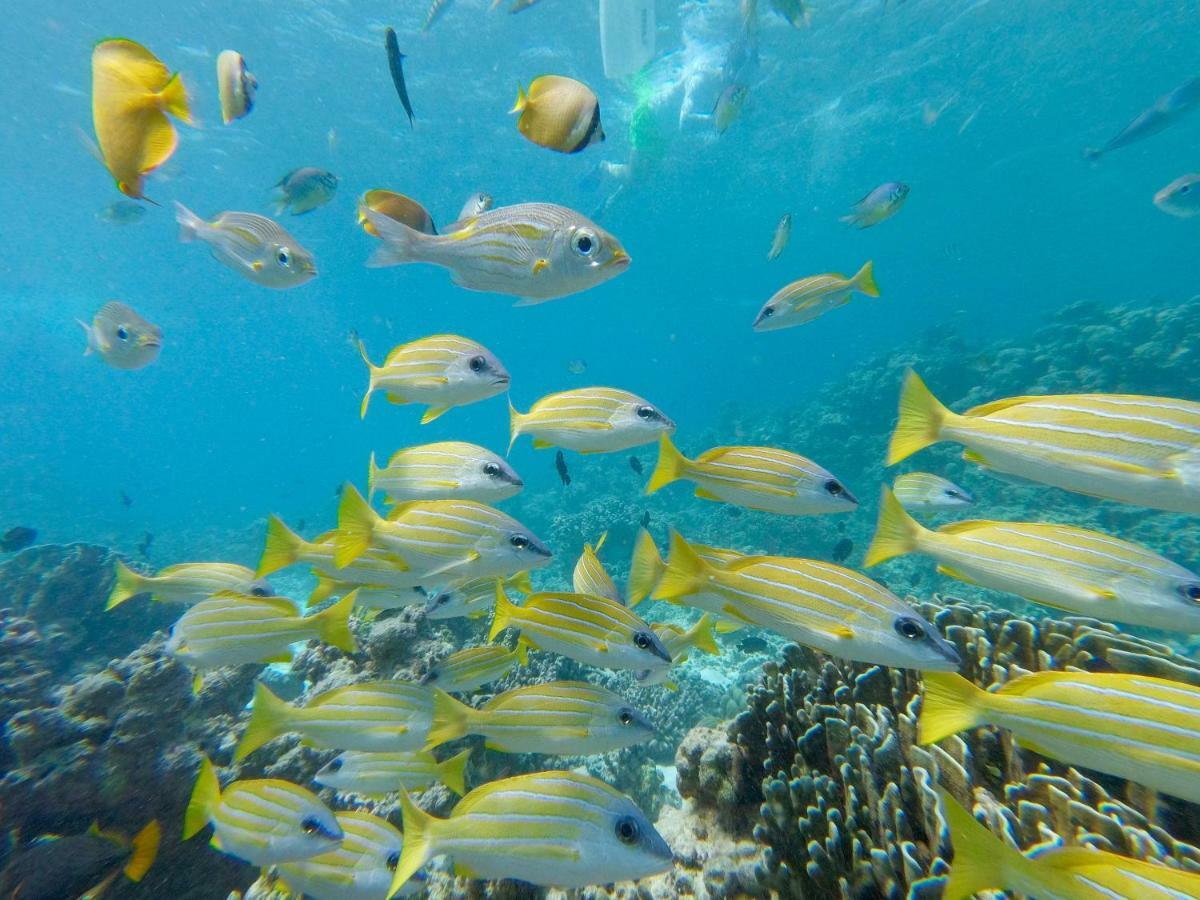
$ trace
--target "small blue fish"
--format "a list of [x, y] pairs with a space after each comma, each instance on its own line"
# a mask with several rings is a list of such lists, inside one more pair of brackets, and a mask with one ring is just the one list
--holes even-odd
[[852, 213], [839, 219], [842, 223], [855, 225], [860, 230], [879, 224], [894, 215], [901, 208], [908, 196], [910, 189], [908, 185], [898, 182], [887, 182], [873, 189], [852, 207]]

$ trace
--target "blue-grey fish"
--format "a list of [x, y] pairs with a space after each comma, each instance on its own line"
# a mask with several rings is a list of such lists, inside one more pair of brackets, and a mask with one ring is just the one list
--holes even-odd
[[305, 283], [317, 275], [314, 257], [297, 240], [273, 220], [257, 214], [227, 211], [207, 222], [177, 201], [175, 205], [180, 241], [186, 243], [198, 241], [207, 244], [214, 258], [256, 284], [275, 289], [288, 289]]
[[385, 34], [385, 41], [390, 71], [394, 86], [410, 123], [410, 128], [413, 124], [414, 115], [405, 80], [402, 65], [405, 55], [399, 50], [398, 41], [394, 29], [387, 27]]
[[335, 195], [338, 184], [337, 176], [325, 170], [313, 167], [301, 167], [293, 170], [282, 177], [276, 184], [273, 211], [275, 215], [281, 215], [286, 211], [293, 215], [301, 215], [328, 203]]
[[1184, 115], [1192, 110], [1200, 100], [1200, 78], [1194, 78], [1161, 97], [1150, 107], [1141, 113], [1105, 144], [1099, 148], [1088, 148], [1083, 151], [1086, 159], [1095, 160], [1105, 154], [1130, 145], [1159, 133], [1175, 123]]
[[478, 191], [469, 196], [461, 209], [456, 223], [469, 219], [493, 208], [494, 202], [492, 195], [482, 191]]
[[1175, 180], [1156, 193], [1154, 203], [1162, 211], [1178, 217], [1187, 218], [1200, 215], [1200, 174], [1187, 174]]
[[10, 900], [57, 900], [61, 898], [98, 897], [122, 875], [134, 882], [140, 882], [154, 861], [160, 842], [160, 827], [157, 820], [151, 820], [132, 840], [118, 833], [102, 831], [95, 825], [85, 833], [35, 841], [27, 849], [11, 854], [7, 864], [0, 873], [0, 897]]
[[851, 214], [841, 217], [840, 222], [855, 225], [860, 230], [879, 224], [894, 215], [899, 210], [906, 200], [910, 190], [908, 185], [898, 182], [887, 182], [872, 190], [853, 206]]
[[774, 233], [772, 243], [767, 258], [770, 261], [777, 259], [786, 247], [790, 238], [792, 222], [792, 217], [790, 213], [785, 213], [778, 222]]

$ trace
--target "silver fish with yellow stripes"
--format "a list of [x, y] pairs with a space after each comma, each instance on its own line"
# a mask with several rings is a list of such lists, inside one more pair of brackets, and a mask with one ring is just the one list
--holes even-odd
[[360, 416], [365, 418], [371, 395], [378, 390], [384, 392], [389, 402], [399, 405], [424, 403], [427, 407], [420, 424], [426, 424], [438, 418], [451, 408], [466, 405], [490, 398], [506, 391], [512, 378], [499, 359], [486, 348], [472, 340], [454, 334], [440, 334], [426, 337], [395, 347], [379, 368], [372, 363], [362, 342], [358, 342], [359, 351], [369, 371], [369, 385], [361, 403]]
[[[478, 618], [490, 613], [495, 603], [496, 578], [481, 578], [462, 583], [429, 595], [425, 612], [426, 618], [433, 620], [442, 620], [461, 617]], [[505, 589], [527, 594], [533, 593], [531, 578], [527, 571], [518, 573], [503, 581]]]
[[[663, 642], [672, 657], [672, 669], [687, 661], [689, 652], [694, 648], [710, 655], [720, 655], [720, 649], [715, 640], [713, 615], [706, 611], [696, 623], [686, 629], [671, 623], [653, 623], [651, 627]], [[668, 680], [669, 670], [639, 672], [638, 681], [644, 685], [665, 684], [673, 690], [677, 687]]]
[[872, 262], [868, 261], [854, 276], [848, 278], [841, 274], [833, 273], [804, 278], [786, 285], [768, 299], [755, 318], [752, 329], [758, 332], [780, 330], [808, 323], [828, 312], [848, 303], [855, 292], [876, 298], [881, 295], [874, 279]]
[[512, 627], [520, 631], [520, 640], [531, 647], [561, 654], [584, 664], [609, 669], [654, 670], [668, 668], [672, 660], [662, 642], [646, 622], [621, 604], [603, 597], [570, 593], [535, 593], [526, 598], [520, 607], [512, 603], [499, 585], [496, 592], [496, 607], [488, 640], [493, 641], [505, 628]]
[[854, 511], [858, 502], [842, 482], [822, 467], [805, 457], [778, 448], [754, 446], [716, 447], [705, 452], [693, 460], [683, 456], [667, 435], [661, 435], [658, 462], [645, 491], [650, 495], [676, 480], [689, 480], [697, 485], [695, 492], [697, 497], [783, 515], [813, 515]]
[[992, 725], [1008, 729], [1022, 746], [1046, 757], [1126, 779], [1192, 802], [1200, 802], [1200, 750], [1195, 739], [1200, 730], [1200, 687], [1150, 676], [1108, 673], [1044, 671], [1016, 677], [994, 692], [984, 691], [957, 674], [931, 673], [924, 675], [924, 694], [917, 739], [924, 745], [981, 725]]
[[472, 733], [483, 736], [488, 749], [509, 753], [531, 753], [565, 755], [590, 755], [604, 753], [645, 742], [655, 736], [655, 730], [644, 714], [615, 693], [598, 686], [576, 681], [557, 681], [514, 689], [495, 696], [478, 710], [466, 705], [440, 690], [434, 690], [434, 716], [428, 739], [427, 750]]
[[[388, 897], [395, 869], [403, 846], [403, 837], [399, 830], [386, 820], [364, 811], [340, 811], [334, 816], [344, 835], [340, 847], [315, 857], [280, 864], [276, 869], [277, 878], [292, 895], [319, 898], [323, 900], [377, 900]], [[408, 896], [421, 888], [423, 879], [416, 877], [405, 883], [396, 896]]]
[[439, 781], [460, 796], [465, 794], [465, 768], [471, 754], [469, 749], [440, 762], [430, 751], [418, 751], [387, 753], [346, 751], [324, 766], [313, 778], [317, 783], [341, 791], [377, 797], [403, 789], [413, 791], [422, 790]]
[[232, 591], [259, 596], [271, 596], [271, 586], [247, 567], [235, 564], [214, 562], [180, 563], [162, 569], [152, 576], [133, 571], [122, 560], [116, 560], [114, 584], [104, 608], [110, 610], [139, 594], [150, 594], [153, 600], [160, 602], [187, 604], [198, 602], [222, 591]]
[[373, 453], [370, 458], [368, 477], [368, 500], [378, 491], [384, 492], [391, 503], [411, 500], [457, 498], [494, 504], [515, 495], [522, 489], [524, 482], [510, 464], [493, 452], [474, 444], [457, 441], [446, 441], [404, 448], [393, 454], [385, 467], [378, 466]]
[[396, 553], [416, 572], [428, 579], [439, 579], [444, 583], [488, 577], [505, 577], [549, 564], [552, 553], [535, 535], [515, 520], [492, 507], [474, 501], [456, 500], [411, 501], [394, 507], [386, 520], [379, 516], [352, 485], [342, 491], [336, 540], [335, 564], [347, 566], [372, 547]]
[[251, 282], [273, 289], [289, 289], [306, 283], [318, 274], [313, 255], [290, 234], [271, 218], [251, 213], [227, 211], [207, 222], [177, 201], [175, 205], [176, 220], [180, 227], [179, 240], [184, 243], [201, 242], [207, 244], [213, 257]]
[[368, 266], [379, 267], [422, 262], [448, 268], [455, 284], [468, 290], [499, 293], [522, 298], [516, 305], [529, 305], [578, 293], [616, 277], [628, 268], [631, 258], [615, 237], [574, 210], [548, 203], [528, 203], [491, 209], [457, 224], [451, 233], [430, 236], [364, 207], [359, 211], [384, 241], [368, 262]]
[[928, 472], [912, 472], [897, 476], [891, 489], [904, 508], [911, 511], [953, 509], [971, 505], [976, 501], [970, 493], [946, 479]]
[[421, 578], [397, 555], [385, 550], [369, 549], [341, 568], [335, 564], [336, 546], [336, 531], [327, 532], [310, 541], [304, 539], [289, 528], [276, 515], [269, 515], [265, 547], [257, 569], [260, 576], [300, 563], [312, 565], [320, 583], [323, 579], [329, 590], [316, 595], [309, 602], [318, 602], [338, 592], [346, 585], [369, 585], [403, 590], [420, 586]]
[[516, 878], [532, 884], [568, 888], [632, 880], [667, 871], [672, 866], [672, 851], [642, 811], [626, 796], [592, 776], [564, 771], [549, 771], [516, 776], [484, 784], [463, 797], [445, 820], [436, 818], [416, 807], [406, 793], [401, 793], [404, 847], [393, 881], [395, 889], [434, 856], [447, 855], [459, 876], [476, 879]]
[[946, 524], [935, 531], [926, 529], [905, 512], [897, 500], [885, 487], [877, 531], [864, 561], [867, 567], [907, 553], [920, 553], [935, 558], [940, 574], [1101, 620], [1188, 632], [1200, 632], [1200, 576], [1142, 546], [1101, 533], [1067, 525], [976, 520]]
[[707, 562], [675, 533], [665, 573], [654, 592], [653, 598], [693, 605], [770, 631], [831, 655], [853, 661], [920, 670], [955, 670], [960, 661], [957, 651], [938, 634], [937, 630], [889, 590], [857, 572], [823, 561], [785, 557], [749, 556], [718, 566]]
[[[627, 586], [628, 603], [632, 608], [651, 594], [661, 579], [666, 569], [666, 565], [651, 536], [645, 528], [640, 528], [635, 542]], [[713, 565], [721, 565], [743, 557], [747, 554], [729, 549], [711, 547], [695, 543], [688, 543], [692, 550], [703, 559]], [[712, 608], [712, 605], [696, 604], [701, 608]], [[713, 604], [720, 605], [720, 600], [714, 600]]]
[[428, 603], [428, 591], [421, 586], [411, 587], [395, 587], [339, 582], [322, 574], [317, 574], [318, 584], [309, 598], [309, 605], [321, 602], [329, 596], [343, 596], [352, 591], [356, 594], [356, 611], [365, 611], [369, 617], [372, 612], [405, 608], [411, 606], [422, 606]]
[[432, 694], [428, 687], [397, 679], [352, 684], [330, 690], [311, 698], [302, 706], [295, 706], [280, 699], [260, 681], [256, 683], [250, 720], [235, 753], [235, 760], [240, 761], [258, 748], [284, 734], [299, 733], [305, 744], [323, 749], [356, 750], [375, 752], [395, 752], [420, 749], [425, 743], [432, 717]]
[[957, 415], [939, 402], [915, 373], [909, 371], [902, 390], [899, 419], [888, 450], [889, 466], [932, 444], [954, 440], [967, 448], [963, 458], [995, 471], [1092, 496], [1169, 511], [1200, 514], [1200, 403], [1177, 399], [1137, 395], [1093, 394], [1013, 397], [988, 403]]
[[230, 784], [222, 791], [216, 770], [208, 758], [202, 757], [200, 771], [186, 810], [182, 837], [186, 841], [209, 825], [213, 828], [211, 846], [259, 868], [314, 856], [334, 850], [344, 838], [343, 830], [332, 812], [311, 792], [290, 782], [274, 779], [239, 780]]
[[[1200, 873], [1099, 850], [1090, 842], [1086, 845], [1041, 844], [1028, 856], [994, 833], [961, 806], [943, 789], [939, 789], [943, 813], [951, 834], [954, 854], [950, 875], [940, 893], [942, 900], [968, 900], [978, 894], [1004, 890], [1047, 900], [1113, 900], [1117, 898], [1135, 898], [1139, 900], [1183, 900], [1200, 897]], [[1008, 829], [1007, 820], [997, 815], [996, 827]]]
[[348, 653], [356, 652], [357, 645], [347, 623], [356, 599], [352, 592], [327, 609], [304, 617], [292, 601], [282, 597], [258, 597], [232, 592], [222, 592], [193, 606], [171, 627], [165, 651], [191, 668], [202, 671], [225, 666], [255, 663], [290, 662], [292, 657], [291, 644], [316, 638]]
[[598, 558], [598, 553], [606, 541], [607, 532], [599, 538], [594, 548], [591, 544], [585, 544], [582, 554], [577, 561], [573, 571], [573, 590], [577, 593], [601, 596], [619, 603], [622, 602], [620, 593], [615, 583]]
[[510, 450], [519, 435], [530, 434], [535, 448], [559, 447], [585, 453], [613, 452], [654, 442], [662, 433], [674, 433], [675, 423], [656, 407], [637, 395], [619, 389], [603, 387], [586, 387], [548, 395], [538, 400], [527, 413], [521, 414], [510, 404]]
[[[524, 645], [520, 645], [513, 651], [501, 645], [486, 645], [463, 649], [453, 653], [434, 664], [422, 680], [422, 684], [431, 685], [447, 692], [461, 692], [470, 691], [502, 678], [516, 666], [527, 664], [527, 653]], [[491, 591], [494, 596], [494, 583]]]

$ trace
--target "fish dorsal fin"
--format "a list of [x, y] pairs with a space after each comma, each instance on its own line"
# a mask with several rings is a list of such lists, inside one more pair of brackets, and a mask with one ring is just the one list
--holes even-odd
[[697, 456], [694, 461], [696, 463], [712, 462], [720, 459], [730, 452], [734, 448], [726, 447], [716, 447], [705, 451]]
[[717, 565], [710, 563], [712, 567], [729, 572], [738, 572], [743, 570], [748, 567], [768, 561], [771, 557], [763, 555], [745, 556], [730, 561], [722, 565]]
[[1049, 400], [1055, 399], [1049, 396], [1041, 396], [1027, 395], [996, 400], [973, 407], [962, 414], [969, 417], [983, 417], [1034, 401]]
[[593, 553], [598, 554], [603, 547], [606, 541], [608, 534], [606, 530], [600, 537], [595, 545], [594, 544]]
[[994, 526], [999, 523], [987, 520], [965, 520], [960, 522], [950, 523], [942, 526], [937, 529], [938, 532], [944, 534], [960, 534], [976, 530], [982, 528]]
[[231, 590], [224, 590], [211, 595], [216, 599], [236, 599], [244, 601], [248, 604], [267, 606], [282, 614], [296, 616], [300, 614], [299, 608], [294, 601], [284, 597], [261, 597]]

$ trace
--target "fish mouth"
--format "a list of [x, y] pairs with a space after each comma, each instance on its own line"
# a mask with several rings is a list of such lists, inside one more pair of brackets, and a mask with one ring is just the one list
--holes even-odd
[[933, 638], [932, 642], [937, 651], [950, 665], [946, 667], [946, 670], [951, 671], [957, 670], [962, 661], [960, 655], [955, 647], [939, 635], [935, 633], [931, 634]]
[[519, 488], [523, 488], [525, 483], [522, 478], [514, 474], [505, 477], [505, 481], [512, 486]]
[[511, 382], [511, 376], [506, 374], [507, 375], [500, 376], [494, 379], [491, 383], [494, 386], [508, 386]]
[[614, 268], [621, 272], [630, 265], [632, 260], [630, 255], [622, 249], [618, 249], [614, 251], [611, 259], [603, 265], [606, 268]]

